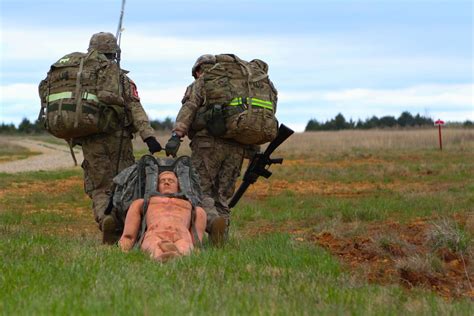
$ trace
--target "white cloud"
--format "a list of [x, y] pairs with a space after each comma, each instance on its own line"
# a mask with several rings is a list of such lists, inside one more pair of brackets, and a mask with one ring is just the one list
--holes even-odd
[[8, 103], [13, 102], [24, 102], [39, 101], [38, 90], [38, 84], [12, 84], [8, 85], [0, 86], [0, 104]]
[[279, 98], [280, 102], [286, 102], [290, 103], [294, 102], [311, 103], [323, 102], [325, 103], [361, 105], [370, 106], [374, 105], [378, 106], [382, 105], [387, 106], [398, 105], [411, 106], [418, 106], [429, 105], [436, 106], [440, 105], [445, 106], [459, 106], [466, 107], [470, 105], [474, 107], [473, 98], [474, 84], [438, 84], [436, 85], [421, 85], [400, 89], [356, 89], [322, 90], [286, 91], [284, 90], [279, 92]]
[[324, 93], [321, 97], [325, 100], [333, 102], [340, 102], [363, 103], [369, 105], [385, 105], [389, 106], [402, 104], [408, 106], [426, 105], [429, 104], [434, 106], [439, 105], [447, 106], [454, 105], [459, 105], [464, 106], [469, 104], [473, 105], [473, 94], [474, 84], [459, 84], [457, 85], [423, 85], [402, 89], [385, 89], [381, 90], [361, 89], [350, 89], [333, 92]]
[[[283, 38], [233, 37], [195, 37], [191, 38], [151, 35], [131, 31], [123, 34], [122, 39], [122, 52], [128, 61], [155, 63], [159, 60], [175, 61], [180, 60], [193, 61], [200, 55], [206, 53], [231, 52], [245, 56], [255, 56], [255, 48], [258, 48], [258, 54], [262, 56], [275, 55]], [[57, 58], [72, 51], [86, 51], [90, 37], [96, 30], [84, 28], [76, 29], [61, 29], [37, 28], [33, 29], [12, 28], [3, 30], [1, 41], [3, 60], [49, 60]], [[55, 40], [45, 39], [44, 34], [49, 34], [48, 38]], [[34, 55], [30, 50], [34, 47]]]
[[[474, 119], [473, 84], [442, 84], [432, 85], [412, 84], [412, 82], [430, 82], [426, 79], [433, 71], [442, 74], [439, 80], [465, 70], [472, 62], [461, 59], [441, 60], [439, 55], [418, 57], [408, 56], [371, 55], [368, 43], [349, 42], [316, 35], [284, 37], [276, 35], [269, 37], [230, 36], [174, 37], [144, 32], [129, 25], [131, 31], [125, 30], [122, 45], [124, 64], [132, 70], [131, 77], [136, 79], [143, 105], [151, 118], [176, 117], [186, 85], [190, 82], [189, 70], [196, 57], [204, 53], [232, 52], [243, 58], [263, 58], [269, 63], [272, 78], [280, 78], [276, 84], [279, 91], [279, 119], [301, 131], [302, 122], [314, 118], [324, 120], [332, 118], [339, 112], [344, 114], [346, 118], [363, 119], [369, 116], [398, 115], [403, 111], [426, 113], [443, 115], [445, 120], [457, 120]], [[90, 27], [54, 29], [44, 27], [24, 28], [18, 24], [2, 30], [1, 43], [2, 74], [1, 79], [9, 84], [0, 86], [0, 121], [18, 123], [25, 114], [30, 119], [35, 119], [39, 108], [39, 100], [37, 92], [37, 83], [17, 83], [37, 80], [31, 77], [32, 68], [40, 69], [39, 63], [44, 63], [44, 75], [51, 63], [61, 56], [72, 51], [86, 51], [90, 35], [98, 30]], [[373, 87], [391, 85], [407, 87], [378, 89]], [[404, 78], [408, 78], [409, 82], [403, 82]], [[31, 76], [22, 76], [23, 72]]]

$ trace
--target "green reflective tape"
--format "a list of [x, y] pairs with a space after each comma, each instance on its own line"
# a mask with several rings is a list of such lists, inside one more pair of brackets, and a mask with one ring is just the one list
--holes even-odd
[[[261, 107], [267, 109], [273, 110], [273, 103], [270, 101], [268, 101], [256, 98], [247, 98], [248, 102], [254, 106]], [[243, 104], [242, 99], [241, 97], [232, 99], [229, 105], [232, 106], [238, 106]]]
[[261, 107], [267, 109], [273, 110], [273, 107], [268, 105], [255, 103], [252, 103], [253, 106], [256, 106]]
[[229, 105], [234, 106], [242, 105], [242, 98], [236, 98], [232, 99], [230, 103], [229, 104]]
[[62, 93], [57, 93], [49, 95], [47, 98], [48, 102], [52, 102], [61, 99], [72, 98], [72, 92], [60, 92]]
[[258, 103], [268, 105], [270, 105], [271, 107], [272, 103], [272, 102], [260, 99], [254, 98], [250, 98], [252, 99], [252, 103]]

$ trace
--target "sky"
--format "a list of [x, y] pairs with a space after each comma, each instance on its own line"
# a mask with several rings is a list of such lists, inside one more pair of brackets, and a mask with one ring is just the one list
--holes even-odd
[[[444, 1], [434, 0], [291, 0], [240, 0], [228, 1], [206, 0], [126, 0], [123, 23], [121, 67], [130, 71], [129, 75], [137, 84], [142, 103], [150, 119], [176, 118], [185, 89], [192, 82], [191, 67], [201, 54], [233, 53], [246, 60], [258, 58], [269, 63], [269, 74], [279, 93], [277, 119], [297, 131], [303, 131], [310, 118], [324, 122], [342, 113], [347, 120], [364, 120], [373, 116], [398, 116], [404, 111], [447, 121], [474, 120], [473, 2], [457, 0]], [[75, 51], [86, 52], [91, 34], [102, 31], [116, 33], [122, 0], [0, 0], [0, 122], [17, 124], [25, 117], [32, 121], [36, 120], [40, 106], [37, 87], [53, 63], [65, 54]]]

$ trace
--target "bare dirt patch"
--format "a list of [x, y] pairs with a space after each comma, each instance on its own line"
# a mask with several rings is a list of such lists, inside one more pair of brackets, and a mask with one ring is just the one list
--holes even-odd
[[[374, 223], [364, 223], [362, 229], [355, 229], [356, 223], [338, 223], [336, 230], [318, 230], [314, 228], [317, 223], [299, 222], [287, 222], [280, 224], [271, 224], [267, 222], [255, 222], [250, 229], [244, 231], [243, 234], [253, 236], [278, 231], [285, 231], [294, 236], [294, 240], [298, 242], [311, 242], [326, 249], [340, 260], [348, 270], [360, 277], [372, 283], [383, 284], [400, 284], [408, 289], [417, 288], [431, 289], [440, 295], [448, 299], [464, 297], [474, 299], [474, 291], [472, 287], [474, 280], [474, 253], [468, 253], [456, 252], [445, 247], [435, 250], [431, 249], [427, 244], [427, 237], [432, 227], [433, 219], [423, 218], [418, 218], [408, 223], [404, 224], [394, 221], [389, 221]], [[474, 214], [459, 216], [454, 220], [470, 230]]]

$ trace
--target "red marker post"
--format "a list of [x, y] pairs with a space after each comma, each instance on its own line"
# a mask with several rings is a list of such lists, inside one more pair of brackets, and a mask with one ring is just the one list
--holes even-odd
[[445, 124], [445, 122], [440, 119], [439, 119], [433, 123], [435, 124], [433, 125], [438, 126], [439, 132], [439, 142], [440, 150], [442, 150], [442, 141], [441, 126]]

